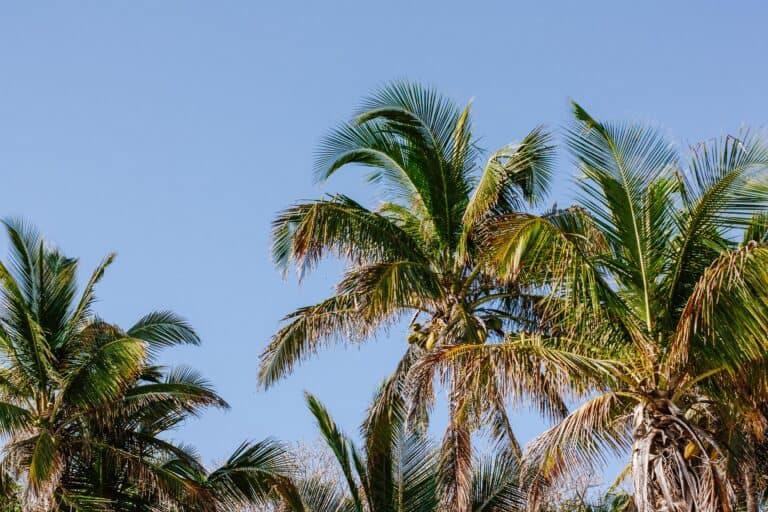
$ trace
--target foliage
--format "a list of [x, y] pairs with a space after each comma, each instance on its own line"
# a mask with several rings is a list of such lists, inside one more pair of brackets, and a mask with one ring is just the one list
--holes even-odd
[[208, 473], [190, 449], [167, 442], [162, 435], [205, 407], [227, 405], [197, 373], [188, 369], [166, 370], [152, 363], [160, 348], [178, 344], [199, 344], [198, 336], [185, 321], [172, 313], [161, 311], [147, 314], [126, 331], [93, 315], [94, 288], [115, 256], [109, 255], [97, 268], [79, 296], [76, 283], [77, 260], [65, 257], [30, 227], [16, 220], [5, 222], [12, 252], [7, 262], [0, 263], [0, 355], [0, 431], [7, 439], [2, 460], [4, 496], [12, 500], [16, 494], [14, 478], [20, 479], [24, 493], [20, 500], [26, 510], [154, 510], [158, 509], [223, 510], [233, 505], [263, 502], [289, 470], [287, 455], [280, 445], [270, 441], [241, 445], [221, 468]]
[[[343, 484], [327, 479], [312, 477], [298, 483], [300, 501], [286, 504], [285, 509], [294, 512], [328, 512], [345, 510], [359, 512], [431, 512], [442, 510], [437, 492], [440, 475], [440, 453], [428, 438], [407, 426], [404, 404], [396, 400], [388, 402], [386, 410], [377, 409], [371, 412], [362, 430], [364, 437], [364, 449], [360, 449], [344, 434], [323, 405], [314, 396], [307, 394], [307, 402], [329, 451], [334, 455]], [[515, 460], [501, 453], [474, 461], [471, 489], [471, 511], [476, 512], [497, 512], [523, 509], [524, 495], [519, 486], [519, 469]]]
[[[450, 421], [441, 447], [439, 493], [448, 509], [466, 511], [471, 501], [471, 432], [477, 425], [492, 420], [499, 445], [520, 456], [520, 449], [508, 420], [503, 396], [510, 386], [539, 402], [543, 410], [559, 418], [564, 410], [558, 391], [560, 387], [542, 371], [519, 375], [515, 383], [495, 380], [493, 373], [485, 373], [481, 383], [487, 395], [481, 398], [464, 391], [464, 380], [473, 378], [473, 369], [432, 365], [431, 355], [458, 345], [494, 344], [503, 339], [505, 331], [530, 327], [534, 322], [536, 296], [513, 276], [501, 277], [489, 266], [479, 242], [486, 227], [496, 220], [540, 202], [550, 182], [552, 154], [551, 137], [541, 128], [534, 129], [517, 144], [508, 145], [489, 156], [483, 166], [471, 122], [470, 104], [462, 110], [432, 90], [410, 83], [396, 82], [382, 88], [365, 101], [354, 119], [330, 132], [318, 153], [317, 175], [323, 181], [350, 164], [369, 168], [369, 181], [378, 186], [386, 199], [374, 210], [341, 195], [295, 205], [279, 214], [273, 224], [273, 257], [284, 271], [294, 265], [302, 276], [322, 258], [333, 254], [347, 261], [346, 270], [332, 297], [289, 314], [261, 357], [260, 381], [266, 388], [292, 371], [295, 365], [328, 344], [363, 341], [410, 315], [408, 345], [388, 387], [380, 396], [383, 401], [408, 391], [413, 422], [425, 423], [434, 400], [433, 379], [439, 375], [450, 392]], [[418, 378], [409, 378], [415, 366], [419, 367]]]
[[[573, 362], [568, 373], [591, 384], [596, 391], [560, 423], [540, 436], [528, 447], [527, 463], [539, 470], [540, 483], [551, 483], [570, 471], [594, 471], [611, 451], [622, 455], [631, 447], [631, 471], [638, 510], [731, 510], [737, 501], [735, 491], [750, 456], [748, 435], [762, 436], [766, 419], [756, 404], [764, 403], [768, 302], [764, 291], [768, 285], [768, 248], [765, 244], [763, 212], [768, 204], [765, 169], [768, 164], [768, 148], [758, 137], [728, 137], [693, 147], [689, 164], [683, 165], [672, 145], [656, 130], [632, 124], [606, 124], [597, 121], [574, 103], [574, 123], [567, 133], [567, 142], [581, 170], [579, 207], [540, 216], [513, 214], [496, 224], [489, 237], [502, 276], [526, 272], [552, 292], [542, 304], [546, 330], [536, 335], [539, 344], [558, 349], [557, 356], [545, 356], [561, 368], [564, 357]], [[479, 346], [477, 356], [492, 360], [512, 375], [516, 369]]]
[[[301, 278], [327, 256], [345, 260], [342, 278], [329, 298], [290, 313], [261, 356], [259, 383], [268, 388], [326, 345], [364, 342], [405, 321], [409, 329], [401, 360], [375, 396], [361, 429], [362, 443], [354, 443], [313, 395], [305, 396], [322, 438], [324, 456], [310, 461], [274, 440], [241, 443], [219, 468], [206, 468], [194, 448], [171, 441], [169, 435], [186, 421], [210, 409], [229, 406], [195, 370], [160, 366], [158, 356], [164, 348], [201, 342], [189, 324], [171, 311], [153, 311], [126, 329], [97, 317], [94, 290], [115, 256], [107, 255], [81, 290], [77, 284], [78, 262], [45, 241], [34, 228], [18, 220], [4, 220], [11, 253], [0, 265], [0, 434], [5, 440], [0, 467], [0, 511], [151, 512], [266, 510], [273, 512], [499, 512], [508, 510], [638, 512], [756, 512], [768, 505], [768, 145], [750, 132], [697, 144], [685, 156], [658, 130], [640, 124], [599, 122], [577, 103], [564, 139], [579, 170], [577, 205], [540, 212], [552, 176], [553, 138], [539, 126], [514, 143], [484, 157], [472, 128], [471, 104], [461, 109], [428, 87], [397, 81], [370, 95], [350, 122], [340, 125], [325, 138], [317, 157], [317, 177], [324, 182], [343, 167], [364, 168], [383, 201], [372, 209], [340, 194], [297, 204], [279, 213], [272, 226], [274, 262], [285, 272], [294, 267]], [[532, 403], [553, 424], [522, 451], [509, 418], [509, 406]], [[574, 490], [567, 482], [591, 483], [591, 476], [616, 456], [626, 457], [627, 467], [606, 495], [598, 495], [589, 483]], [[438, 387], [448, 392], [449, 423], [440, 444], [425, 435]], [[483, 427], [495, 441], [490, 456], [476, 457], [471, 436]], [[633, 495], [616, 490], [630, 478]]]

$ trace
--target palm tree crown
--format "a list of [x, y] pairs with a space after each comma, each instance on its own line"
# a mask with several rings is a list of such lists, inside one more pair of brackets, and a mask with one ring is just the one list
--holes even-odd
[[18, 221], [5, 221], [11, 247], [9, 262], [0, 264], [0, 432], [7, 439], [1, 464], [4, 492], [13, 477], [21, 481], [24, 510], [99, 511], [111, 510], [138, 511], [162, 509], [229, 510], [235, 505], [261, 503], [271, 498], [292, 468], [284, 448], [271, 441], [242, 445], [222, 467], [209, 473], [190, 450], [164, 440], [163, 434], [209, 405], [225, 408], [226, 404], [198, 374], [188, 369], [167, 370], [154, 364], [154, 356], [164, 347], [180, 344], [199, 344], [199, 337], [185, 321], [169, 311], [149, 312], [126, 331], [93, 315], [94, 288], [115, 256], [104, 258], [78, 296], [76, 281], [77, 263], [46, 242], [34, 229]]
[[[540, 127], [533, 130], [518, 144], [509, 145], [490, 155], [484, 167], [479, 164], [480, 153], [471, 129], [470, 106], [460, 109], [431, 90], [405, 82], [388, 85], [365, 101], [354, 120], [337, 128], [324, 141], [317, 159], [318, 178], [325, 180], [341, 168], [354, 163], [371, 169], [368, 180], [383, 187], [387, 199], [373, 211], [343, 195], [296, 205], [281, 213], [274, 222], [274, 259], [284, 270], [293, 264], [303, 273], [330, 251], [349, 263], [334, 295], [318, 304], [301, 308], [286, 317], [287, 324], [277, 332], [262, 356], [260, 380], [267, 387], [292, 370], [293, 366], [328, 342], [363, 340], [410, 313], [410, 344], [383, 398], [402, 391], [406, 376], [419, 358], [446, 345], [483, 343], [501, 338], [504, 331], [531, 324], [533, 299], [515, 278], [501, 279], [488, 268], [478, 241], [492, 219], [532, 206], [542, 199], [549, 181], [552, 150], [549, 137]], [[473, 403], [460, 399], [460, 369], [451, 372], [451, 422], [444, 444], [442, 492], [456, 510], [467, 510], [469, 503], [470, 426], [484, 412], [492, 408], [497, 427], [493, 431], [516, 451], [520, 452], [506, 417], [500, 391], [490, 384], [487, 388], [495, 393], [489, 399]], [[427, 409], [432, 402], [431, 376], [423, 378], [414, 395], [414, 411]], [[543, 378], [534, 381], [552, 405], [548, 410], [561, 411], [561, 404]]]
[[[756, 406], [765, 398], [766, 328], [768, 324], [766, 227], [768, 147], [755, 137], [728, 138], [695, 146], [688, 166], [681, 165], [676, 149], [657, 131], [639, 125], [600, 123], [575, 104], [575, 121], [566, 138], [582, 173], [580, 206], [542, 216], [514, 214], [496, 224], [490, 240], [501, 275], [525, 273], [552, 292], [542, 304], [544, 330], [527, 339], [555, 351], [547, 355], [554, 369], [600, 391], [530, 445], [529, 459], [547, 480], [604, 460], [606, 451], [632, 449], [631, 465], [637, 508], [642, 512], [654, 510], [729, 510], [735, 494], [733, 479], [750, 451], [742, 441], [747, 430], [761, 437], [766, 421]], [[479, 347], [473, 356], [500, 369], [510, 360]], [[513, 352], [522, 339], [508, 340], [506, 351]]]

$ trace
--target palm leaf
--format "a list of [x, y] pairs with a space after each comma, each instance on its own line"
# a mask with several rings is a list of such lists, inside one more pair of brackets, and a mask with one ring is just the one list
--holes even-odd
[[342, 433], [325, 408], [315, 397], [308, 393], [304, 394], [310, 410], [317, 422], [321, 435], [336, 458], [347, 483], [349, 492], [352, 497], [357, 512], [364, 512], [363, 503], [358, 489], [358, 485], [353, 472], [353, 447], [351, 441]]
[[[654, 317], [652, 309], [655, 284], [662, 268], [663, 254], [658, 251], [658, 240], [664, 233], [659, 233], [657, 219], [646, 220], [647, 211], [664, 212], [663, 205], [670, 200], [674, 188], [671, 184], [657, 185], [677, 166], [676, 151], [657, 131], [636, 125], [612, 125], [599, 123], [580, 106], [574, 103], [575, 124], [568, 132], [568, 145], [578, 160], [584, 178], [581, 182], [583, 203], [592, 214], [612, 245], [620, 250], [611, 264], [620, 279], [633, 289], [639, 306], [638, 313], [650, 330]], [[645, 192], [655, 186], [656, 192], [650, 195]], [[656, 205], [646, 203], [651, 197]]]
[[382, 319], [365, 318], [360, 313], [356, 295], [337, 295], [315, 305], [301, 308], [285, 318], [290, 321], [274, 335], [261, 357], [259, 380], [262, 385], [269, 387], [282, 377], [290, 372], [296, 363], [305, 359], [315, 352], [324, 344], [337, 340], [356, 340], [363, 339], [374, 331]]
[[281, 213], [273, 223], [273, 258], [280, 268], [286, 270], [291, 263], [295, 263], [300, 272], [312, 267], [330, 249], [340, 256], [358, 263], [395, 259], [402, 259], [417, 262], [426, 262], [425, 257], [418, 245], [403, 231], [385, 217], [373, 212], [344, 196], [336, 196], [327, 200], [297, 205]]

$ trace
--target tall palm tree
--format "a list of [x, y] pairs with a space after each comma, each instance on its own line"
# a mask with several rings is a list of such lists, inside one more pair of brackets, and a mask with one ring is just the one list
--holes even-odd
[[740, 456], [736, 444], [745, 429], [761, 437], [766, 419], [758, 407], [765, 401], [768, 309], [768, 251], [766, 232], [768, 147], [755, 137], [729, 137], [693, 146], [688, 166], [681, 164], [676, 149], [658, 131], [638, 125], [601, 123], [574, 103], [575, 120], [566, 137], [580, 169], [580, 206], [542, 216], [513, 214], [495, 225], [488, 239], [502, 275], [527, 273], [552, 292], [542, 306], [543, 328], [539, 334], [514, 335], [493, 351], [480, 347], [445, 353], [442, 359], [469, 358], [475, 365], [515, 374], [522, 354], [534, 352], [554, 370], [592, 392], [588, 399], [559, 424], [542, 434], [530, 445], [527, 457], [545, 482], [579, 469], [588, 471], [606, 459], [606, 451], [622, 454], [631, 449], [630, 467], [637, 510], [712, 511], [733, 510], [734, 482], [739, 481]]
[[[276, 262], [284, 271], [294, 264], [301, 275], [329, 253], [347, 260], [346, 272], [330, 298], [287, 315], [285, 324], [274, 336], [261, 358], [260, 381], [267, 387], [291, 371], [296, 364], [332, 341], [346, 343], [364, 340], [410, 315], [409, 345], [383, 398], [403, 391], [406, 376], [415, 361], [439, 347], [456, 344], [482, 344], [500, 340], [504, 330], [518, 329], [531, 323], [533, 300], [517, 279], [499, 279], [487, 266], [478, 245], [480, 234], [495, 218], [538, 204], [549, 184], [552, 149], [549, 136], [540, 128], [533, 129], [519, 144], [509, 145], [490, 155], [484, 166], [471, 128], [470, 105], [461, 110], [435, 92], [410, 83], [391, 83], [366, 100], [355, 119], [336, 128], [323, 142], [317, 159], [317, 175], [323, 182], [341, 168], [355, 165], [370, 168], [369, 181], [379, 186], [387, 200], [372, 210], [342, 195], [296, 205], [279, 214], [273, 225], [273, 254]], [[444, 376], [450, 395], [450, 421], [443, 443], [440, 487], [446, 509], [467, 512], [470, 504], [470, 430], [481, 414], [493, 418], [495, 435], [519, 453], [499, 390], [489, 385], [490, 395], [475, 404], [464, 400], [460, 387], [462, 377], [459, 369]], [[555, 414], [562, 411], [562, 404], [543, 378], [520, 382], [537, 384], [534, 390]], [[432, 383], [425, 380], [414, 395], [417, 412], [428, 409], [433, 400]]]
[[[290, 512], [435, 512], [442, 509], [437, 493], [440, 475], [440, 453], [424, 435], [407, 428], [405, 404], [397, 400], [389, 401], [385, 408], [374, 407], [363, 428], [365, 439], [362, 451], [344, 434], [321, 403], [314, 396], [307, 394], [307, 401], [309, 408], [316, 420], [322, 437], [338, 463], [343, 484], [314, 479], [298, 483], [298, 501], [286, 507]], [[475, 461], [472, 476], [470, 511], [475, 512], [495, 512], [521, 510], [525, 507], [524, 495], [519, 485], [519, 468], [515, 458], [501, 452], [494, 456]]]

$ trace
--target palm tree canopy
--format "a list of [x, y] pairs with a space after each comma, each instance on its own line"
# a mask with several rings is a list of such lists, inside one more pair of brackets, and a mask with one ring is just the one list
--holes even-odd
[[[488, 241], [502, 276], [524, 273], [552, 291], [541, 304], [546, 329], [536, 336], [541, 344], [558, 349], [546, 357], [551, 365], [606, 392], [592, 397], [557, 426], [541, 435], [529, 448], [529, 457], [548, 477], [603, 461], [607, 450], [621, 453], [634, 439], [636, 500], [640, 511], [660, 506], [656, 500], [721, 504], [729, 492], [704, 480], [717, 479], [721, 466], [708, 454], [724, 452], [725, 440], [706, 433], [737, 431], [738, 417], [755, 413], [754, 400], [765, 393], [764, 379], [743, 370], [764, 365], [768, 347], [764, 334], [768, 319], [768, 302], [761, 291], [768, 285], [768, 248], [765, 244], [765, 212], [768, 205], [768, 146], [756, 136], [728, 137], [694, 146], [689, 163], [685, 166], [674, 147], [659, 131], [640, 125], [600, 123], [574, 103], [574, 122], [567, 132], [567, 141], [581, 172], [579, 206], [541, 216], [513, 213], [495, 224]], [[670, 461], [668, 477], [652, 476], [654, 460]], [[676, 440], [662, 449], [655, 432]], [[580, 364], [566, 367], [561, 349]], [[489, 349], [477, 347], [478, 357], [490, 360]], [[672, 422], [674, 427], [657, 427], [655, 421]]]
[[[408, 312], [423, 314], [430, 324], [421, 329], [422, 338], [444, 338], [447, 343], [460, 338], [478, 340], [500, 325], [493, 313], [493, 297], [511, 298], [510, 283], [492, 281], [484, 270], [476, 244], [478, 232], [490, 216], [511, 212], [542, 199], [550, 179], [552, 151], [549, 136], [540, 127], [532, 131], [518, 144], [510, 145], [491, 155], [483, 168], [478, 161], [480, 153], [472, 132], [470, 106], [461, 110], [432, 90], [410, 83], [393, 83], [366, 99], [355, 119], [336, 128], [322, 143], [317, 160], [317, 176], [323, 181], [343, 167], [353, 164], [370, 168], [369, 180], [383, 187], [387, 199], [374, 211], [342, 195], [296, 205], [282, 212], [273, 223], [273, 257], [278, 266], [285, 270], [294, 264], [303, 274], [330, 252], [351, 262], [333, 297], [314, 305], [302, 308], [286, 317], [287, 324], [276, 334], [262, 357], [260, 379], [266, 387], [292, 370], [293, 366], [330, 340], [363, 340]], [[440, 317], [440, 328], [432, 323]]]
[[167, 432], [209, 406], [227, 407], [226, 403], [198, 373], [186, 368], [168, 369], [155, 365], [155, 357], [162, 348], [182, 344], [199, 344], [199, 337], [184, 319], [169, 311], [150, 312], [126, 330], [100, 319], [93, 313], [94, 288], [115, 257], [111, 254], [100, 263], [81, 292], [77, 294], [77, 260], [65, 256], [23, 221], [9, 220], [4, 223], [10, 242], [10, 258], [0, 263], [0, 356], [0, 433], [7, 438], [1, 463], [3, 481], [16, 478], [23, 482], [25, 510], [144, 510], [183, 505], [188, 510], [229, 510], [233, 506], [265, 502], [290, 472], [290, 459], [280, 444], [271, 441], [243, 444], [221, 468], [208, 472], [200, 463], [194, 451], [163, 439]]

